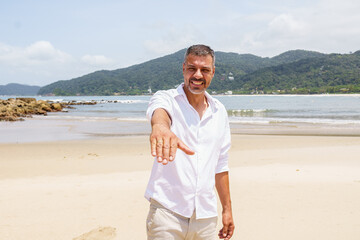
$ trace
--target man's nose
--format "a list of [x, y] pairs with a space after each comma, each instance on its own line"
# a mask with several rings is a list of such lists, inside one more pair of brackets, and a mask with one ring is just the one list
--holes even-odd
[[197, 79], [203, 78], [203, 76], [201, 70], [202, 69], [197, 69], [195, 73], [194, 72], [194, 77]]

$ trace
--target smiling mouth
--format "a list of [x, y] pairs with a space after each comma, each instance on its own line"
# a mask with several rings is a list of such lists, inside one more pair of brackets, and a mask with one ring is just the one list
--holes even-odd
[[191, 80], [190, 82], [194, 85], [199, 86], [203, 85], [204, 83], [204, 81], [202, 80]]

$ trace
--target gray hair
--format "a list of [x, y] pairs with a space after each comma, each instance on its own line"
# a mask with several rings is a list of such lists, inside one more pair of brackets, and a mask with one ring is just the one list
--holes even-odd
[[215, 66], [215, 57], [214, 50], [213, 50], [208, 46], [200, 44], [196, 45], [193, 45], [188, 48], [185, 54], [184, 61], [186, 60], [187, 56], [191, 54], [191, 55], [200, 56], [205, 56], [210, 55], [212, 58], [213, 66]]

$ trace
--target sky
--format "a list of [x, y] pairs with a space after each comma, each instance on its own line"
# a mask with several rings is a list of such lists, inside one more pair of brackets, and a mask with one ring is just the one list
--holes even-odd
[[0, 85], [12, 83], [42, 86], [61, 80], [67, 80], [100, 70], [113, 70], [126, 67], [170, 54], [198, 43], [207, 44], [216, 51], [233, 52], [241, 54], [248, 53], [263, 57], [272, 57], [289, 50], [301, 49], [329, 53], [348, 53], [360, 50], [360, 0], [247, 0], [185, 0], [181, 1], [171, 0], [104, 0], [100, 1], [90, 0], [12, 0], [0, 0]]

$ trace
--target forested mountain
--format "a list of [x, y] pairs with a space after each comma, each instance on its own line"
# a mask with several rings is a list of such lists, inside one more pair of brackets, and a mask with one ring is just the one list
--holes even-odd
[[0, 85], [0, 95], [14, 95], [31, 96], [36, 95], [40, 89], [40, 86], [32, 86], [19, 84], [13, 83], [9, 83], [11, 84], [4, 85]]
[[[243, 54], [216, 52], [216, 73], [209, 89], [218, 93], [226, 92], [230, 90], [236, 93], [308, 93], [331, 92], [360, 92], [360, 51], [352, 54], [324, 54], [312, 51], [292, 50], [271, 58], [264, 58], [249, 54]], [[74, 79], [55, 82], [40, 89], [39, 94], [72, 95], [103, 95], [126, 94], [145, 94], [150, 88], [154, 93], [156, 90], [173, 88], [183, 81], [182, 72], [182, 65], [185, 49], [175, 53], [140, 64], [126, 68], [109, 71], [99, 71]]]
[[291, 62], [295, 62], [299, 60], [317, 57], [322, 57], [326, 55], [324, 54], [312, 51], [296, 50], [292, 50], [281, 54], [270, 59], [277, 65], [284, 64]]
[[239, 81], [232, 85], [233, 89], [243, 89], [243, 91], [255, 90], [267, 93], [278, 91], [281, 93], [327, 93], [352, 92], [350, 93], [360, 92], [360, 51], [350, 54], [330, 54], [323, 57], [308, 59], [303, 59], [293, 62], [260, 69], [245, 76], [239, 77]]

